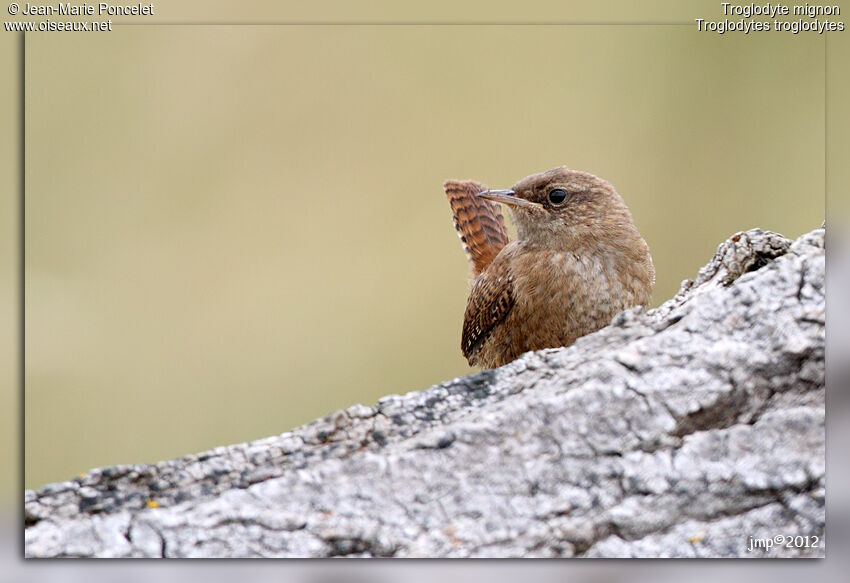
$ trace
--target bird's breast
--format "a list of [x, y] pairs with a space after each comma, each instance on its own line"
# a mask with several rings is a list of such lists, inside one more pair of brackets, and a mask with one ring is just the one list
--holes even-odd
[[602, 300], [604, 295], [621, 293], [621, 286], [614, 261], [602, 254], [584, 254], [567, 251], [540, 251], [519, 254], [514, 261], [511, 271], [516, 279], [515, 293], [518, 299], [524, 299], [536, 306], [548, 306], [560, 312], [576, 298], [587, 296]]
[[511, 325], [523, 329], [520, 335], [530, 339], [529, 350], [545, 345], [557, 346], [570, 344], [577, 338], [607, 325], [616, 313], [645, 302], [636, 296], [633, 285], [619, 271], [616, 259], [605, 253], [580, 253], [569, 251], [543, 251], [518, 253], [511, 265], [514, 282], [515, 307], [511, 314]]

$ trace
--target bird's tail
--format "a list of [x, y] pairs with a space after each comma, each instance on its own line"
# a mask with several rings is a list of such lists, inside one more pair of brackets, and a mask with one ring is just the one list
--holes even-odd
[[485, 186], [473, 180], [446, 180], [443, 185], [453, 214], [454, 224], [471, 265], [473, 278], [482, 273], [508, 241], [508, 235], [500, 205], [477, 196], [480, 191], [487, 190]]

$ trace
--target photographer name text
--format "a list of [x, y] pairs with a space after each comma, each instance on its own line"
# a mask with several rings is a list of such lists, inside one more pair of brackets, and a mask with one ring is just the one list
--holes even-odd
[[23, 15], [44, 16], [132, 16], [154, 16], [154, 4], [117, 5], [101, 2], [96, 4], [83, 3], [79, 4], [66, 3], [48, 4], [32, 4], [26, 3], [19, 13]]

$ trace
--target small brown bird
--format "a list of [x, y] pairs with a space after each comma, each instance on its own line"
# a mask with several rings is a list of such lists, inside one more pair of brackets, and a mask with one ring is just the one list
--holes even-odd
[[[589, 173], [560, 167], [524, 178], [508, 190], [490, 190], [476, 181], [447, 180], [443, 185], [453, 213], [453, 220], [471, 265], [473, 281], [464, 318], [461, 348], [470, 365], [491, 368], [507, 364], [526, 351], [570, 345], [578, 338], [606, 326], [617, 313], [635, 306], [647, 306], [656, 277], [647, 245], [634, 224], [631, 213], [611, 184]], [[517, 240], [510, 243], [498, 202], [507, 205], [517, 228]]]

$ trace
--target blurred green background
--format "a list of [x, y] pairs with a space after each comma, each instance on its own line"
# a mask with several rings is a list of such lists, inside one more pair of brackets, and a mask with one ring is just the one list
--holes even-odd
[[611, 180], [628, 204], [651, 249], [657, 270], [656, 305], [675, 293], [682, 279], [692, 277], [728, 235], [757, 226], [793, 237], [820, 225], [824, 215], [824, 37], [768, 33], [760, 36], [697, 34], [693, 26], [164, 26], [122, 27], [103, 35], [28, 35], [26, 51], [26, 300], [25, 487], [66, 479], [96, 466], [153, 461], [282, 432], [355, 402], [371, 404], [384, 394], [410, 392], [471, 371], [458, 348], [469, 273], [440, 184], [447, 178], [473, 178], [505, 188], [526, 175], [565, 163]]

